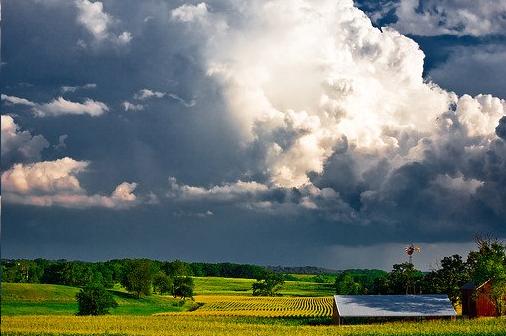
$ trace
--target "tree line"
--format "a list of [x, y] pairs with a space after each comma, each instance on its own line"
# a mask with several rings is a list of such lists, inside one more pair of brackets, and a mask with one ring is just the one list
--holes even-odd
[[[92, 262], [38, 259], [33, 260], [21, 259], [1, 259], [2, 281], [20, 283], [37, 283], [56, 284], [81, 287], [91, 282], [100, 283], [107, 288], [112, 288], [114, 284], [123, 281], [136, 259], [118, 259], [102, 262]], [[259, 278], [268, 272], [264, 267], [255, 265], [227, 263], [189, 263], [178, 260], [168, 261], [149, 260], [149, 273], [156, 274], [160, 271], [171, 277], [186, 276], [209, 276], [239, 278]]]

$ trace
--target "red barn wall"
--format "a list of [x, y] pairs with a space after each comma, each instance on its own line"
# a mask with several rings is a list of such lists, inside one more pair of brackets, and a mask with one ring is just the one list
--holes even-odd
[[497, 316], [497, 311], [494, 303], [490, 297], [491, 287], [490, 281], [478, 289], [476, 300], [476, 316], [480, 317], [483, 316]]

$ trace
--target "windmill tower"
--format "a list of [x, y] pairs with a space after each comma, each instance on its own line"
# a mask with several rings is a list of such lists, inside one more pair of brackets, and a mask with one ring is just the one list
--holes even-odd
[[413, 254], [421, 252], [421, 248], [420, 247], [413, 244], [411, 244], [404, 249], [406, 254], [408, 255], [409, 259], [409, 263], [412, 264]]

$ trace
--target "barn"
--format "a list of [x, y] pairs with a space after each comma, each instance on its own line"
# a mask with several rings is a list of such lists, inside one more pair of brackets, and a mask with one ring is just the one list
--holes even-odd
[[490, 296], [490, 293], [492, 289], [492, 283], [490, 279], [477, 287], [473, 282], [466, 283], [462, 288], [462, 315], [471, 318], [477, 317], [496, 316], [498, 315], [497, 309], [493, 301]]
[[456, 317], [456, 313], [447, 295], [335, 295], [333, 303], [333, 319], [336, 324], [343, 324], [348, 322], [357, 321], [368, 322], [373, 321], [396, 320], [408, 320], [437, 319], [448, 318], [453, 319]]

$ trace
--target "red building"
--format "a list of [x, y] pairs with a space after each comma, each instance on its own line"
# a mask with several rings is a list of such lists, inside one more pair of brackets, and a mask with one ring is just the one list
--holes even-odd
[[477, 317], [494, 316], [498, 315], [497, 309], [490, 295], [492, 287], [492, 282], [489, 280], [478, 286], [471, 282], [465, 284], [462, 288], [462, 315], [472, 318]]

